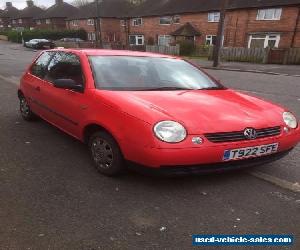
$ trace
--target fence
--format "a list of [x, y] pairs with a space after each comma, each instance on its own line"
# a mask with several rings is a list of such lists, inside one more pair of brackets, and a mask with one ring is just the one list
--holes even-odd
[[[268, 52], [266, 49], [262, 48], [249, 48], [251, 49], [245, 48], [239, 48], [223, 47], [220, 52], [220, 56], [222, 61], [234, 61], [241, 62], [262, 63], [267, 63], [268, 56]], [[212, 59], [213, 52], [213, 48], [210, 52], [209, 58]]]
[[73, 48], [96, 48], [96, 43], [94, 42], [55, 42], [56, 47]]
[[179, 55], [180, 53], [180, 47], [179, 45], [173, 46], [164, 46], [152, 45], [154, 46], [147, 45], [146, 47], [146, 51], [149, 52], [164, 54], [173, 55]]
[[0, 40], [8, 41], [8, 37], [4, 35], [0, 35]]
[[290, 48], [292, 49], [288, 49], [285, 53], [284, 59], [283, 60], [283, 64], [300, 64], [300, 48]]
[[[222, 61], [248, 62], [254, 63], [275, 64], [300, 64], [300, 48], [281, 49], [273, 48], [272, 49], [268, 48], [264, 49], [265, 48], [233, 48], [225, 47], [221, 49], [220, 56]], [[213, 50], [210, 50], [209, 55], [209, 59], [212, 60]]]

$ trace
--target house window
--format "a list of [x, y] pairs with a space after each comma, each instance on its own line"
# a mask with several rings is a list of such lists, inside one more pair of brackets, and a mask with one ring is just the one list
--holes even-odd
[[92, 32], [88, 33], [88, 40], [91, 41], [95, 41], [96, 40], [96, 36], [95, 32]]
[[208, 45], [215, 45], [216, 44], [216, 40], [217, 36], [215, 35], [208, 35], [206, 36], [206, 40], [205, 44]]
[[16, 24], [18, 22], [16, 20], [12, 20], [12, 24]]
[[262, 9], [258, 10], [257, 16], [257, 20], [280, 20], [282, 12], [282, 8], [272, 8], [268, 9]]
[[39, 25], [41, 25], [41, 20], [36, 20], [36, 24]]
[[88, 19], [87, 21], [87, 25], [93, 26], [94, 24], [94, 19]]
[[180, 24], [180, 16], [179, 15], [175, 15], [173, 18], [173, 23], [176, 24]]
[[134, 18], [132, 21], [132, 25], [135, 26], [141, 26], [142, 24], [142, 18]]
[[78, 26], [78, 20], [72, 20], [71, 23], [72, 26]]
[[219, 22], [220, 18], [220, 12], [212, 12], [208, 13], [208, 22]]
[[121, 21], [120, 19], [120, 25], [123, 27], [127, 26], [126, 25], [126, 20], [122, 19]]
[[158, 38], [158, 45], [163, 46], [169, 46], [171, 42], [172, 38], [170, 35], [160, 35]]
[[130, 45], [144, 45], [144, 35], [130, 35], [129, 37], [129, 41]]
[[22, 24], [22, 19], [18, 19], [18, 23], [21, 24]]
[[46, 24], [51, 24], [51, 19], [46, 19]]
[[280, 35], [278, 34], [253, 34], [255, 35], [250, 35], [248, 44], [248, 48], [268, 48], [266, 47], [275, 48], [273, 47], [277, 48], [279, 44], [280, 40]]
[[160, 25], [170, 25], [172, 22], [172, 17], [170, 16], [163, 16], [165, 17], [160, 17]]

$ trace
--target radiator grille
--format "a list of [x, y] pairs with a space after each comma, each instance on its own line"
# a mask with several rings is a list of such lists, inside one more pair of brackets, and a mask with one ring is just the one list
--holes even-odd
[[[214, 143], [231, 142], [247, 140], [249, 140], [245, 137], [244, 132], [245, 131], [238, 131], [234, 132], [230, 132], [216, 133], [211, 133], [205, 134], [205, 137], [210, 141]], [[266, 128], [256, 130], [257, 134], [257, 139], [262, 138], [271, 137], [280, 135], [281, 131], [281, 130], [280, 126], [276, 127]]]

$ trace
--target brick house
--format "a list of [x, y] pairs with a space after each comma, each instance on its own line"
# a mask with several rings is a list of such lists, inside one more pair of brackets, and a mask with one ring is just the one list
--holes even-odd
[[19, 14], [19, 10], [12, 5], [12, 2], [6, 2], [6, 7], [0, 14], [0, 30], [4, 30], [8, 29], [12, 27], [11, 24], [11, 19]]
[[[173, 36], [188, 26], [190, 30], [194, 30], [194, 35], [181, 36], [181, 39], [192, 40], [197, 44], [215, 44], [220, 14], [219, 11], [221, 1], [215, 0], [205, 1], [207, 0], [171, 0], [167, 1], [155, 0], [145, 2], [133, 10], [130, 14], [131, 17], [126, 24], [130, 26], [129, 42], [133, 45], [142, 45], [154, 41], [154, 44], [167, 45], [173, 42], [177, 36]], [[299, 16], [300, 8], [300, 0], [266, 0], [262, 1], [258, 0], [230, 0], [227, 7], [226, 20], [224, 34], [224, 46], [245, 47], [267, 47], [267, 46], [284, 48], [293, 47], [300, 47], [300, 20]]]
[[67, 24], [66, 20], [71, 16], [75, 15], [78, 11], [78, 9], [72, 5], [67, 3], [62, 0], [55, 0], [55, 4], [50, 7], [34, 19], [36, 27], [36, 28], [41, 29], [65, 29], [67, 28]]
[[[82, 28], [86, 30], [88, 34], [88, 40], [93, 41], [97, 40], [97, 34], [103, 43], [111, 43], [120, 44], [125, 38], [122, 27], [120, 21], [122, 16], [127, 16], [129, 12], [132, 5], [130, 1], [120, 0], [104, 0], [98, 3], [98, 7], [95, 1], [87, 5], [83, 6], [79, 8], [79, 12], [72, 16], [67, 20], [67, 25], [69, 29], [80, 29]], [[100, 30], [99, 34], [96, 33], [97, 29], [97, 22], [98, 20], [99, 30]]]
[[20, 11], [19, 10], [19, 14], [11, 19], [11, 24], [13, 28], [20, 27], [28, 29], [31, 29], [37, 26], [34, 19], [40, 15], [44, 12], [44, 10], [34, 5], [34, 2], [31, 0], [25, 2], [27, 2], [27, 7]]

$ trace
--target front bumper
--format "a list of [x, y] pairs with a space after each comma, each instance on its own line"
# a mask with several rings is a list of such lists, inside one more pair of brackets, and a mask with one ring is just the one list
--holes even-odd
[[285, 151], [265, 156], [260, 157], [234, 161], [226, 162], [221, 162], [213, 164], [190, 165], [188, 166], [161, 166], [158, 168], [151, 168], [144, 166], [131, 162], [129, 162], [129, 167], [134, 170], [140, 172], [162, 176], [193, 175], [201, 175], [213, 173], [223, 173], [229, 171], [237, 170], [252, 167], [261, 165], [276, 161], [284, 157], [289, 154], [292, 149]]
[[[235, 169], [240, 163], [247, 162], [259, 163], [260, 159], [263, 165], [265, 159], [269, 159], [272, 161], [276, 160], [276, 155], [279, 156], [283, 155], [297, 145], [300, 140], [300, 130], [299, 128], [288, 134], [282, 134], [279, 136], [249, 141], [245, 141], [229, 143], [211, 143], [205, 142], [201, 145], [193, 147], [173, 148], [148, 148], [140, 147], [137, 145], [131, 145], [131, 147], [127, 147], [128, 151], [124, 154], [126, 159], [131, 162], [137, 163], [139, 165], [160, 169], [177, 168], [187, 168], [196, 166], [196, 168], [213, 168], [214, 165], [225, 166], [226, 169], [228, 165], [234, 166]], [[274, 143], [279, 143], [279, 148], [277, 153], [273, 155], [269, 155], [255, 158], [236, 161], [226, 162], [223, 161], [224, 152], [227, 150], [271, 144]]]

